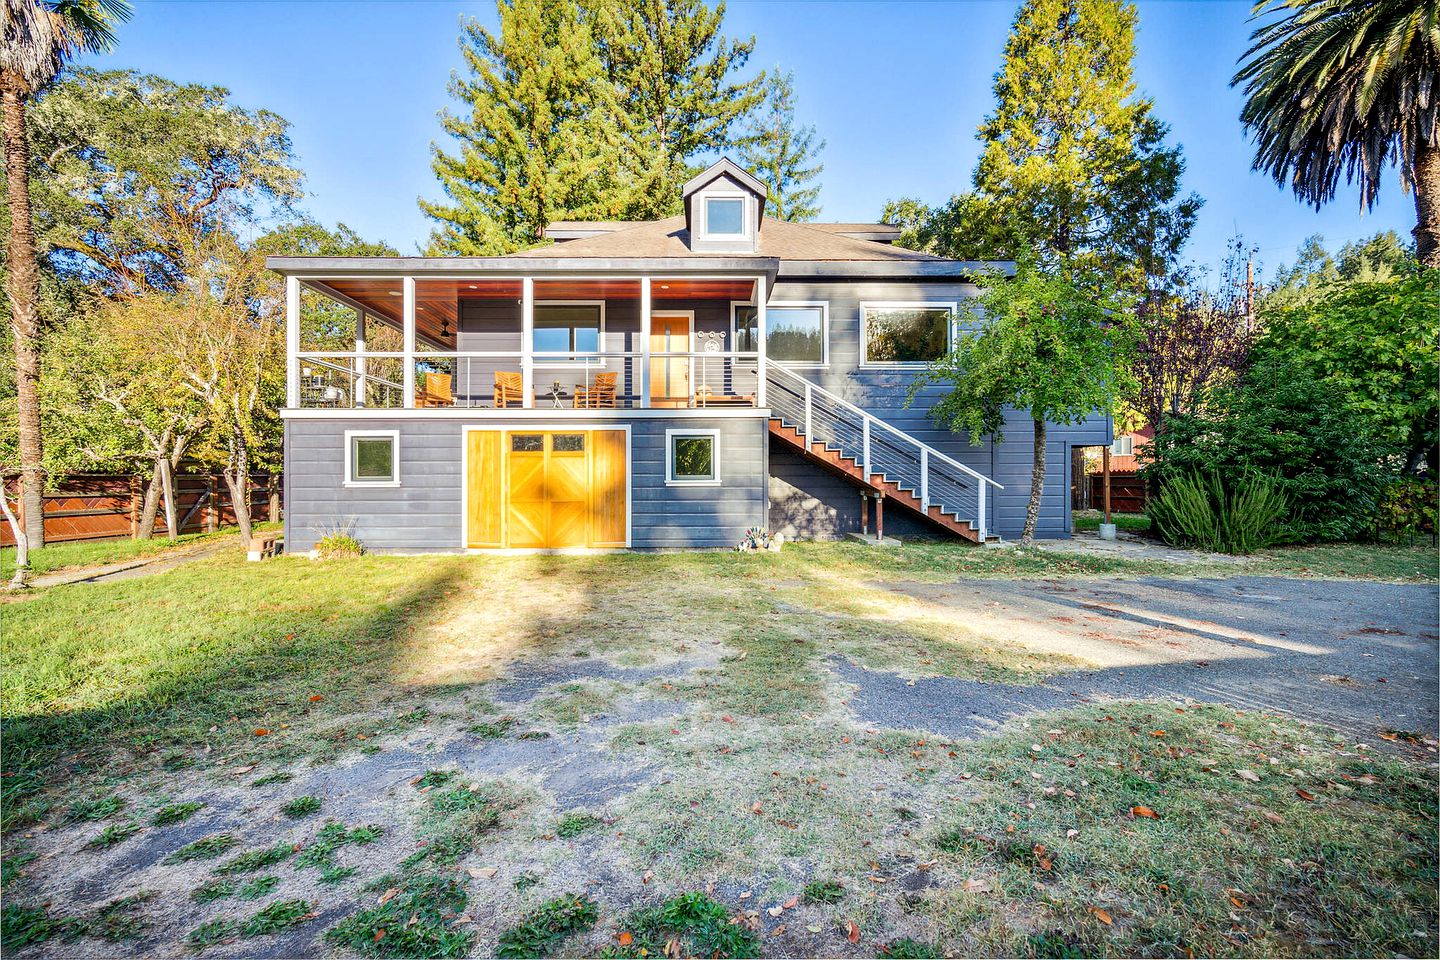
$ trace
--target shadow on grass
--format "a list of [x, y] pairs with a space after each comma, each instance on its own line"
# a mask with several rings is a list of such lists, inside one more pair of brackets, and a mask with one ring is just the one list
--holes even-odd
[[[53, 590], [8, 606], [4, 730], [6, 787], [18, 777], [43, 773], [52, 781], [64, 770], [77, 772], [112, 759], [128, 748], [138, 756], [155, 751], [257, 744], [280, 748], [291, 736], [344, 714], [371, 709], [397, 691], [392, 677], [405, 658], [411, 633], [432, 618], [465, 576], [465, 568], [453, 563], [429, 563], [420, 568], [330, 567], [255, 565], [222, 561], [200, 564], [143, 580]], [[16, 790], [6, 789], [7, 808]]]

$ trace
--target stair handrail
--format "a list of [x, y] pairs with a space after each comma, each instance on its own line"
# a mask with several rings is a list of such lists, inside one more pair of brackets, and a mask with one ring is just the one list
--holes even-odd
[[986, 484], [1003, 491], [1003, 485], [969, 467], [886, 421], [869, 413], [830, 390], [796, 373], [780, 364], [772, 363], [766, 365], [766, 374], [782, 373], [804, 388], [804, 423], [797, 426], [808, 442], [813, 435], [812, 411], [814, 395], [818, 393], [824, 398], [859, 416], [862, 428], [863, 468], [868, 483], [871, 473], [870, 443], [873, 424], [877, 425], [917, 448], [920, 455], [920, 488], [918, 492], [923, 510], [928, 510], [930, 504], [928, 495], [930, 460], [935, 458], [979, 482], [977, 489], [977, 514], [975, 526], [983, 543], [987, 535], [986, 506]]

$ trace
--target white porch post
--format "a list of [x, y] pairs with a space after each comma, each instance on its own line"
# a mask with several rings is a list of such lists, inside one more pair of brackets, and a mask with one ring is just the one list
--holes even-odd
[[640, 407], [650, 408], [651, 340], [651, 277], [645, 276], [640, 278], [640, 299], [639, 303], [640, 315], [641, 367], [639, 379], [640, 399]]
[[356, 332], [354, 348], [357, 355], [354, 362], [354, 383], [352, 387], [352, 407], [365, 407], [368, 395], [367, 366], [367, 359], [364, 355], [366, 349], [367, 331], [366, 326], [367, 316], [364, 310], [356, 309]]
[[757, 406], [762, 408], [766, 407], [767, 355], [766, 344], [767, 338], [766, 302], [768, 298], [767, 282], [765, 276], [757, 277], [755, 289], [756, 297], [756, 330], [758, 355], [756, 401]]
[[403, 355], [403, 408], [412, 410], [415, 406], [415, 366], [416, 326], [415, 303], [416, 283], [414, 277], [407, 276], [402, 280]]
[[286, 351], [287, 365], [286, 388], [286, 406], [293, 409], [300, 407], [300, 363], [298, 355], [300, 351], [300, 282], [298, 277], [288, 276], [286, 280]]
[[534, 372], [533, 341], [534, 319], [534, 281], [532, 277], [525, 277], [522, 281], [522, 353], [521, 357], [522, 377], [522, 408], [534, 408], [534, 386], [533, 382]]

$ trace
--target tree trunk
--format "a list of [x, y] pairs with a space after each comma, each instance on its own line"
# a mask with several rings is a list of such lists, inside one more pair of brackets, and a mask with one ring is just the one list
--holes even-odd
[[15, 562], [16, 566], [14, 574], [8, 586], [10, 590], [26, 589], [29, 570], [29, 543], [28, 538], [18, 519], [10, 507], [8, 493], [3, 486], [3, 480], [0, 480], [0, 509], [12, 532], [16, 545]]
[[139, 521], [139, 527], [136, 534], [136, 539], [146, 540], [152, 537], [160, 500], [162, 467], [163, 456], [156, 459], [153, 464], [152, 473], [146, 489]]
[[1413, 189], [1417, 214], [1417, 225], [1413, 232], [1417, 247], [1417, 256], [1420, 262], [1427, 267], [1440, 268], [1440, 144], [1425, 144], [1419, 146], [1416, 151]]
[[8, 85], [0, 93], [0, 126], [3, 126], [8, 199], [11, 221], [8, 242], [8, 278], [6, 291], [10, 305], [15, 357], [22, 513], [30, 547], [36, 550], [44, 546], [43, 490], [44, 480], [38, 385], [40, 373], [39, 329], [39, 280], [29, 192], [30, 153], [26, 132], [25, 98], [20, 91]]
[[231, 496], [233, 507], [243, 543], [248, 544], [252, 534], [252, 523], [249, 493], [248, 447], [244, 439], [237, 431], [231, 438], [231, 454], [224, 473], [224, 477]]
[[1033, 541], [1041, 507], [1046, 469], [1046, 437], [1047, 425], [1043, 419], [1034, 419], [1034, 447], [1031, 492], [1022, 534], [1019, 542], [1019, 546], [1029, 546]]
[[175, 496], [174, 477], [169, 456], [160, 458], [159, 465], [162, 493], [167, 531], [167, 536], [171, 539], [177, 538], [179, 534], [175, 502]]

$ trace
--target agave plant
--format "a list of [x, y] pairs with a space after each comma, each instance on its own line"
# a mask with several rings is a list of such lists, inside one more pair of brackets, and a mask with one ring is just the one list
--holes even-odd
[[1378, 195], [1382, 174], [1391, 163], [1399, 167], [1403, 188], [1414, 193], [1418, 222], [1414, 233], [1421, 262], [1440, 267], [1440, 141], [1436, 118], [1440, 116], [1440, 0], [1262, 0], [1254, 9], [1254, 18], [1263, 22], [1256, 28], [1231, 85], [1242, 85], [1247, 98], [1241, 117], [1257, 146], [1254, 168], [1271, 174], [1281, 186], [1291, 185], [1298, 197], [1318, 207], [1333, 198], [1341, 179], [1359, 185], [1362, 210], [1370, 208]]

